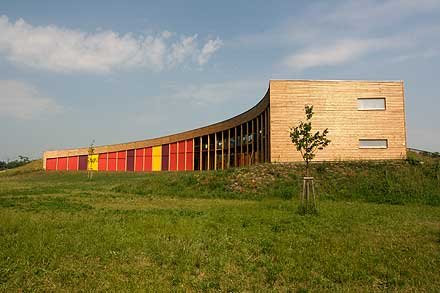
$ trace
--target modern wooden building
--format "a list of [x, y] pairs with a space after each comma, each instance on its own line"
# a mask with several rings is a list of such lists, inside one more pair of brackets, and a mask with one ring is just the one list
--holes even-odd
[[402, 159], [406, 157], [406, 141], [404, 87], [403, 81], [289, 80], [271, 80], [267, 92], [257, 105], [242, 114], [224, 121], [197, 129], [162, 137], [112, 145], [97, 146], [93, 155], [88, 155], [88, 147], [72, 149], [47, 151], [44, 154], [44, 169], [49, 170], [78, 170], [117, 171], [162, 171], [211, 170], [245, 166], [261, 162], [291, 162], [303, 160], [290, 141], [289, 128], [304, 119], [304, 105], [313, 105], [315, 114], [312, 121], [313, 130], [329, 129], [330, 146], [316, 155], [317, 161]]

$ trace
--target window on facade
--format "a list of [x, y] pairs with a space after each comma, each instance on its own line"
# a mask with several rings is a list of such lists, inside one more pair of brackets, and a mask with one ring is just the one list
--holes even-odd
[[388, 147], [388, 143], [387, 139], [359, 139], [359, 148], [371, 148], [375, 149], [380, 148], [378, 149], [386, 148]]
[[358, 98], [358, 110], [385, 110], [386, 108], [386, 102], [384, 97], [379, 97], [381, 98]]

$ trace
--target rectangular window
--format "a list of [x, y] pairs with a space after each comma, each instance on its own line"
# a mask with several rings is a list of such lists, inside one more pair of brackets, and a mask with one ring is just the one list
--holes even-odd
[[379, 98], [358, 98], [358, 110], [385, 110], [386, 108], [386, 104], [384, 96]]
[[384, 149], [388, 147], [388, 143], [387, 139], [359, 139], [359, 148], [369, 148], [380, 149]]

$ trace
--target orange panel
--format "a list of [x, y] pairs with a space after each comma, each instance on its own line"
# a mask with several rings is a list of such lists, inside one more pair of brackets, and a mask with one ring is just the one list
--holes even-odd
[[143, 171], [144, 157], [144, 148], [140, 149], [136, 149], [135, 156], [135, 171]]
[[62, 157], [58, 158], [58, 165], [57, 169], [61, 171], [63, 171], [67, 170], [67, 157]]
[[126, 151], [119, 151], [118, 154], [117, 167], [117, 171], [126, 171]]
[[75, 157], [69, 157], [68, 160], [68, 170], [71, 171], [71, 170], [73, 171], [77, 171], [78, 169], [78, 156], [73, 156]]
[[147, 147], [149, 148], [145, 148], [144, 165], [144, 171], [152, 171], [152, 147]]
[[170, 171], [176, 171], [177, 169], [177, 143], [174, 143], [170, 144]]
[[116, 171], [117, 161], [117, 153], [115, 152], [111, 152], [109, 153], [108, 154], [108, 171]]
[[98, 159], [98, 171], [107, 171], [107, 153], [100, 153]]

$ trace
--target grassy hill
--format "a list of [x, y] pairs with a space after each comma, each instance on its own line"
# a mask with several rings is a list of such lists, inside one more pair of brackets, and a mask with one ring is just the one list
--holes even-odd
[[157, 173], [96, 173], [92, 181], [82, 172], [44, 172], [39, 161], [0, 173], [0, 291], [28, 290], [49, 291], [75, 290], [176, 291], [259, 291], [263, 290], [290, 291], [440, 291], [440, 160], [411, 153], [408, 161], [384, 162], [328, 163], [312, 165], [320, 200], [318, 216], [301, 216], [296, 213], [302, 166], [293, 164], [264, 164], [245, 168], [213, 172]]

